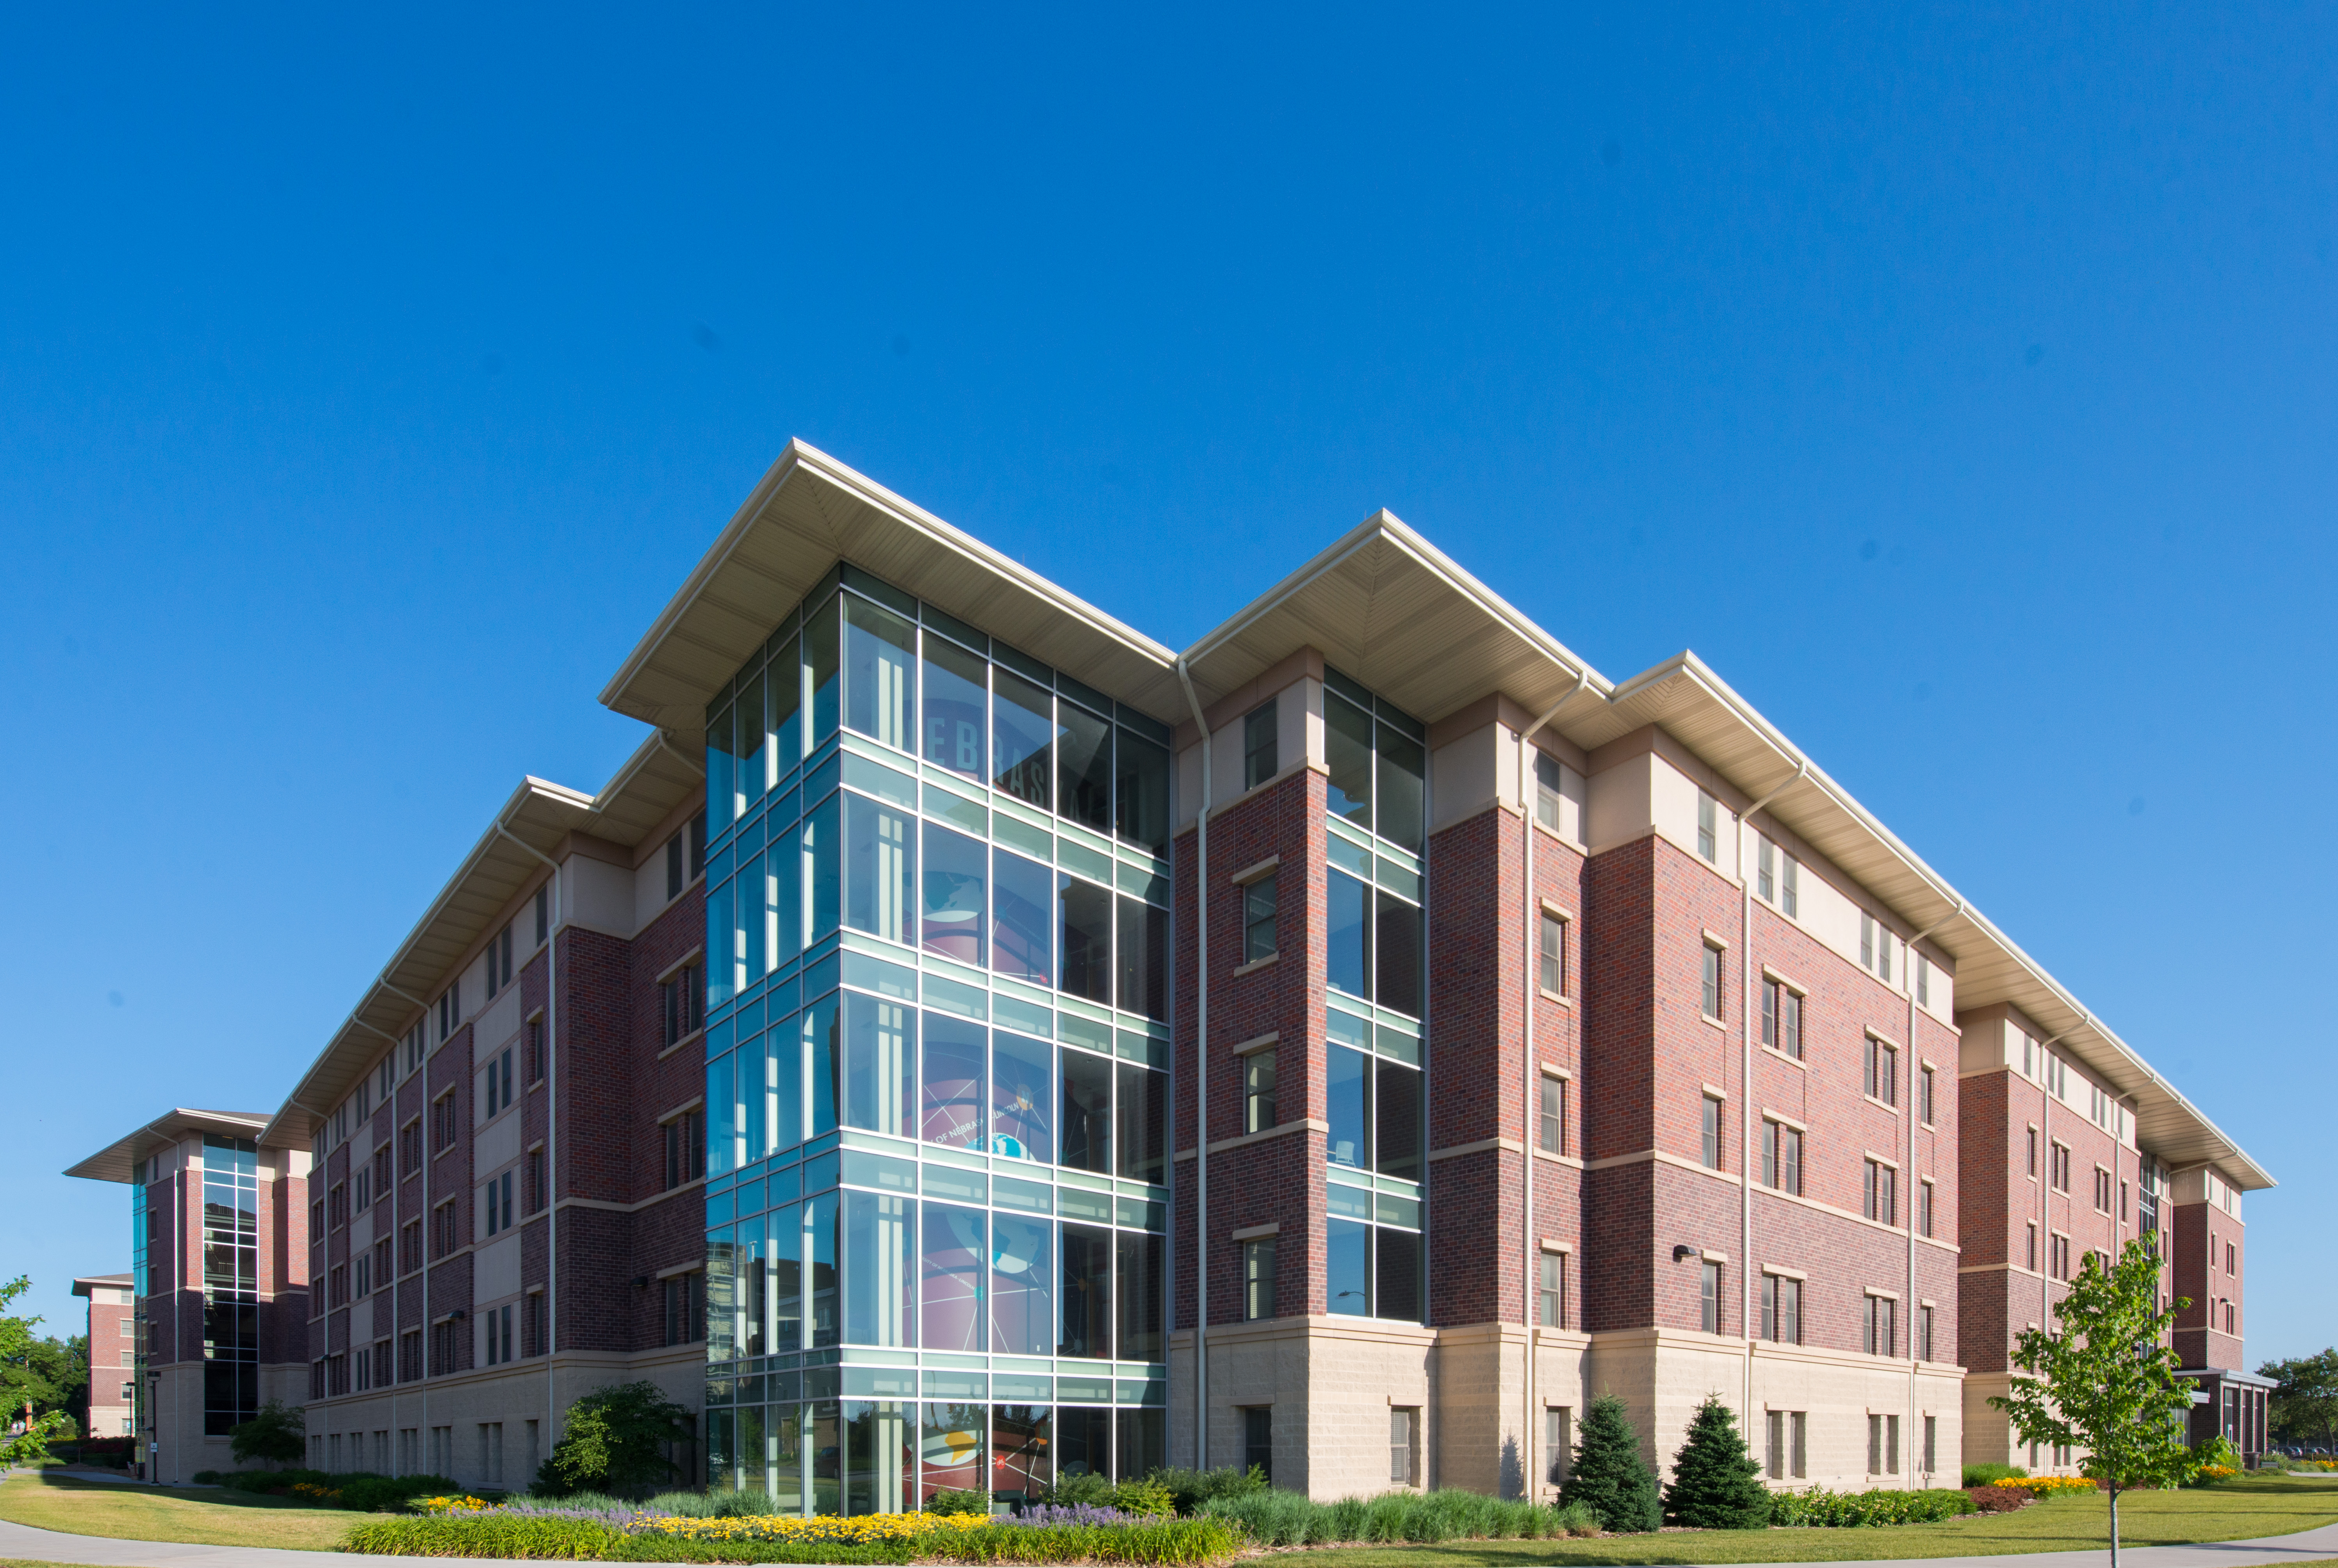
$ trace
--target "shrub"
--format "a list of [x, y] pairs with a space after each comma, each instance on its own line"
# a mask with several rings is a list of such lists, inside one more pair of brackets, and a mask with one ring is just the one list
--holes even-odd
[[923, 1506], [923, 1512], [938, 1514], [989, 1514], [993, 1506], [988, 1490], [944, 1488], [937, 1491]]
[[1773, 1494], [1771, 1522], [1780, 1526], [1831, 1528], [1871, 1527], [1930, 1523], [1976, 1511], [1976, 1504], [1964, 1491], [1956, 1489], [1906, 1491], [1878, 1489], [1854, 1493], [1837, 1493], [1822, 1486]]
[[1672, 1480], [1664, 1495], [1665, 1515], [1672, 1523], [1697, 1528], [1749, 1530], [1764, 1527], [1770, 1514], [1769, 1494], [1758, 1477], [1761, 1467], [1749, 1455], [1732, 1409], [1710, 1395], [1693, 1416], [1687, 1437], [1675, 1457]]
[[259, 1461], [290, 1465], [302, 1458], [306, 1451], [304, 1410], [270, 1399], [250, 1419], [231, 1427], [231, 1455], [239, 1465]]
[[1962, 1466], [1961, 1484], [1966, 1488], [1990, 1486], [2007, 1478], [2027, 1476], [2027, 1470], [2023, 1466], [1994, 1463], [1966, 1464]]
[[626, 1540], [622, 1532], [609, 1525], [584, 1520], [526, 1514], [499, 1514], [488, 1516], [405, 1516], [365, 1523], [351, 1528], [339, 1549], [354, 1553], [474, 1557], [587, 1559], [616, 1556]]
[[1589, 1537], [1598, 1535], [1601, 1527], [1596, 1514], [1586, 1505], [1578, 1502], [1553, 1510], [1550, 1534], [1575, 1537]]
[[221, 1474], [214, 1470], [202, 1470], [195, 1473], [192, 1479], [194, 1485], [219, 1485]]
[[1269, 1489], [1270, 1484], [1263, 1471], [1255, 1465], [1244, 1470], [1228, 1466], [1202, 1471], [1174, 1467], [1155, 1469], [1145, 1479], [1166, 1490], [1178, 1514], [1193, 1514], [1203, 1503], [1217, 1497], [1236, 1496]]
[[1653, 1532], [1661, 1526], [1662, 1512], [1655, 1476], [1640, 1456], [1638, 1438], [1619, 1396], [1606, 1396], [1593, 1401], [1586, 1411], [1574, 1462], [1561, 1493], [1562, 1505], [1585, 1504], [1599, 1518], [1604, 1529], [1619, 1534]]
[[[1171, 1517], [1176, 1512], [1174, 1501], [1167, 1486], [1151, 1479], [1115, 1482], [1109, 1477], [1091, 1471], [1061, 1477], [1040, 1494], [1038, 1501], [1045, 1505], [1111, 1508], [1132, 1515]], [[987, 1512], [987, 1494], [971, 1492], [948, 1495], [982, 1499], [969, 1508], [938, 1507], [929, 1503], [928, 1512]]]
[[2010, 1513], [2027, 1505], [2035, 1499], [2026, 1491], [1994, 1485], [1982, 1485], [1969, 1487], [1966, 1494], [1978, 1512], [1985, 1514]]

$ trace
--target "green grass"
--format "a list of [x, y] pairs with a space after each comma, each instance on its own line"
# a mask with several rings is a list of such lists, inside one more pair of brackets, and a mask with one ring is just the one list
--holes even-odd
[[[1657, 1534], [1564, 1540], [1457, 1542], [1436, 1545], [1315, 1549], [1309, 1552], [1306, 1568], [1526, 1568], [1534, 1564], [1683, 1564], [1876, 1560], [2098, 1549], [2107, 1546], [2107, 1507], [2099, 1494], [2051, 1498], [2010, 1514], [1972, 1515], [1935, 1524], [1860, 1529], [1775, 1529], [1759, 1532], [1668, 1532]], [[2323, 1487], [2284, 1478], [2251, 1476], [2215, 1489], [2127, 1494], [2121, 1500], [2122, 1546], [2145, 1546], [2245, 1539], [2284, 1534], [2338, 1522], [2338, 1497]]]
[[342, 1510], [305, 1507], [286, 1500], [212, 1488], [187, 1489], [118, 1485], [83, 1480], [52, 1472], [0, 1484], [0, 1519], [54, 1531], [117, 1539], [161, 1541], [214, 1545], [333, 1550], [359, 1515]]

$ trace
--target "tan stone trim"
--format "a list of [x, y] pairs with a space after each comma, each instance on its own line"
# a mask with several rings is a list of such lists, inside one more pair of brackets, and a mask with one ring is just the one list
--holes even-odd
[[1810, 1130], [1807, 1124], [1764, 1105], [1761, 1110], [1762, 1120], [1774, 1122], [1807, 1135]]
[[1521, 1152], [1524, 1146], [1520, 1141], [1499, 1136], [1466, 1144], [1448, 1147], [1429, 1152], [1427, 1157], [1429, 1163], [1490, 1151], [1515, 1152]]
[[702, 1093], [664, 1112], [657, 1118], [657, 1124], [663, 1126], [705, 1104]]
[[1800, 1281], [1806, 1281], [1809, 1275], [1804, 1271], [1765, 1262], [1761, 1267], [1760, 1272], [1764, 1275], [1777, 1277]]
[[1703, 942], [1706, 946], [1725, 952], [1730, 948], [1730, 941], [1726, 938], [1708, 927], [1702, 930]]
[[1230, 1240], [1237, 1241], [1272, 1238], [1279, 1235], [1279, 1221], [1271, 1221], [1266, 1223], [1236, 1229], [1230, 1233]]
[[705, 1178], [699, 1177], [648, 1198], [629, 1203], [575, 1197], [564, 1197], [555, 1201], [555, 1208], [575, 1208], [617, 1213], [636, 1213], [658, 1203], [686, 1195], [704, 1186]]
[[1703, 1083], [1700, 1086], [1703, 1096], [1725, 1102], [1729, 1097], [1726, 1090], [1708, 1083]]
[[1280, 857], [1278, 853], [1235, 872], [1228, 878], [1229, 884], [1239, 887], [1245, 887], [1276, 871], [1280, 863]]
[[1230, 1055], [1242, 1056], [1276, 1045], [1279, 1042], [1279, 1031], [1270, 1031], [1235, 1044], [1230, 1048]]
[[695, 1260], [690, 1262], [669, 1266], [657, 1271], [654, 1278], [660, 1280], [677, 1276], [699, 1271], [704, 1267], [703, 1260]]
[[700, 961], [705, 951], [702, 944], [669, 965], [656, 976], [656, 983], [663, 985], [673, 980], [674, 976]]
[[[1326, 1133], [1330, 1131], [1328, 1122], [1313, 1118], [1303, 1118], [1294, 1121], [1285, 1122], [1260, 1132], [1213, 1142], [1207, 1145], [1208, 1152], [1214, 1153], [1294, 1133], [1311, 1132]], [[1190, 1148], [1175, 1152], [1174, 1159], [1179, 1161], [1193, 1160], [1195, 1152]]]
[[1779, 985], [1789, 992], [1798, 996], [1807, 998], [1809, 993], [1806, 987], [1768, 964], [1764, 964], [1760, 971], [1764, 978]]
[[1573, 1243], [1561, 1240], [1544, 1236], [1540, 1241], [1540, 1250], [1545, 1253], [1558, 1254], [1570, 1254], [1574, 1250]]
[[1238, 966], [1229, 972], [1228, 978], [1238, 978], [1267, 968], [1279, 963], [1280, 950]]

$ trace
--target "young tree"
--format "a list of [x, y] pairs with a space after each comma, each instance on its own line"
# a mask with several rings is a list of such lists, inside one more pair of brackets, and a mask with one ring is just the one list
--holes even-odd
[[304, 1410], [270, 1399], [251, 1418], [231, 1428], [231, 1455], [239, 1465], [258, 1461], [290, 1465], [303, 1459], [306, 1450]]
[[2066, 1298], [2053, 1309], [2058, 1330], [2027, 1329], [2016, 1339], [2014, 1362], [2026, 1377], [2016, 1379], [2007, 1396], [1991, 1396], [1990, 1404], [2009, 1415], [2023, 1441], [2029, 1443], [2073, 1445], [2088, 1451], [2083, 1471], [2104, 1484], [2109, 1494], [2110, 1562], [2117, 1568], [2119, 1492], [2141, 1485], [2173, 1485], [2186, 1477], [2192, 1465], [2183, 1432], [2194, 1383], [2176, 1375], [2180, 1364], [2166, 1337], [2176, 1314], [2190, 1303], [2179, 1298], [2164, 1313], [2156, 1308], [2160, 1259], [2149, 1238], [2132, 1240], [2107, 1271], [2091, 1253]]
[[602, 1387], [578, 1399], [567, 1409], [563, 1435], [540, 1470], [537, 1485], [553, 1495], [590, 1489], [621, 1494], [643, 1493], [669, 1479], [673, 1467], [665, 1454], [665, 1446], [688, 1439], [690, 1432], [688, 1410], [666, 1398], [655, 1385], [646, 1380]]
[[2338, 1347], [2308, 1357], [2267, 1362], [2259, 1367], [2260, 1375], [2274, 1379], [2278, 1387], [2272, 1392], [2269, 1415], [2272, 1426], [2294, 1440], [2314, 1439], [2326, 1446], [2338, 1443]]
[[1563, 1507], [1582, 1502], [1597, 1516], [1604, 1529], [1618, 1534], [1655, 1532], [1664, 1515], [1655, 1476], [1641, 1456], [1639, 1441], [1622, 1398], [1610, 1395], [1595, 1399], [1586, 1409], [1574, 1461], [1559, 1498]]
[[[61, 1407], [39, 1413], [40, 1399], [28, 1389], [12, 1387], [8, 1396], [14, 1409], [26, 1411], [26, 1430], [15, 1437], [0, 1436], [0, 1467], [37, 1465], [47, 1458], [47, 1442], [64, 1432], [72, 1424], [70, 1416]], [[33, 1328], [43, 1320], [38, 1316], [18, 1317], [9, 1315], [8, 1308], [30, 1288], [28, 1276], [21, 1276], [0, 1286], [0, 1362], [29, 1376], [35, 1346]]]
[[1760, 1529], [1767, 1524], [1771, 1509], [1770, 1494], [1759, 1478], [1760, 1466], [1749, 1454], [1732, 1408], [1710, 1394], [1693, 1417], [1686, 1441], [1676, 1455], [1672, 1479], [1664, 1494], [1665, 1514], [1673, 1524], [1707, 1529]]

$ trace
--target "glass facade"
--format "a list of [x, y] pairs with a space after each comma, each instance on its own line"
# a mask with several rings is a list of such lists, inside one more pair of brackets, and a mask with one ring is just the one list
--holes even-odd
[[1424, 728], [1335, 671], [1326, 670], [1325, 705], [1327, 788], [1326, 1072], [1328, 1212], [1325, 1245], [1327, 1307], [1331, 1313], [1421, 1322], [1425, 1307], [1421, 1189], [1426, 1149], [1421, 1047], [1425, 990], [1422, 860], [1425, 790]]
[[[151, 1440], [152, 1417], [147, 1382], [151, 1337], [147, 1303], [156, 1282], [150, 1280], [148, 1165], [142, 1159], [133, 1164], [130, 1187], [132, 1230], [132, 1271], [133, 1310], [129, 1328], [133, 1359], [131, 1431], [141, 1445]], [[143, 1464], [146, 1451], [141, 1446], [133, 1455], [133, 1464]]]
[[205, 1134], [202, 1158], [204, 1349], [204, 1431], [207, 1436], [223, 1435], [258, 1411], [259, 1296], [257, 1222], [258, 1190], [256, 1147], [252, 1141]]
[[1164, 1460], [1169, 730], [846, 565], [804, 600], [708, 709], [708, 1446], [711, 1482], [767, 1489], [786, 1512], [864, 1513], [911, 1508], [943, 1486], [1029, 1493], [1061, 1472], [1139, 1473]]

